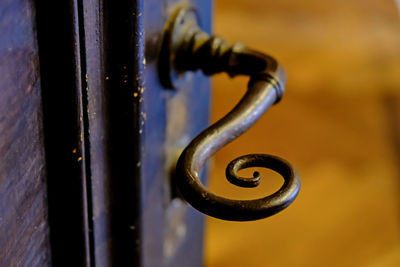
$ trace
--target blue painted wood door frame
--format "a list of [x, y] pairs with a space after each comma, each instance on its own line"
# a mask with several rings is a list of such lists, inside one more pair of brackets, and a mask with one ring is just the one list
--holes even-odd
[[[176, 91], [167, 90], [160, 85], [156, 68], [158, 51], [164, 25], [171, 10], [177, 1], [146, 0], [136, 1], [98, 1], [90, 0], [83, 2], [83, 19], [88, 107], [88, 141], [90, 145], [90, 193], [93, 218], [92, 241], [93, 260], [97, 266], [124, 266], [135, 265], [148, 267], [157, 266], [202, 266], [203, 216], [180, 200], [172, 198], [173, 190], [170, 185], [170, 167], [176, 162], [179, 151], [198, 133], [207, 126], [209, 115], [209, 80], [199, 73], [194, 73], [184, 85]], [[211, 1], [192, 1], [198, 8], [205, 30], [210, 30]]]
[[[209, 116], [209, 80], [200, 73], [194, 73], [182, 87], [175, 91], [167, 90], [160, 85], [157, 72], [157, 55], [164, 25], [170, 12], [178, 1], [160, 0], [105, 2], [90, 0], [83, 2], [83, 19], [88, 107], [88, 141], [90, 145], [90, 187], [93, 218], [93, 230], [92, 239], [93, 261], [100, 266], [136, 264], [142, 266], [202, 266], [203, 216], [183, 202], [173, 198], [173, 190], [170, 183], [170, 169], [176, 161], [178, 154], [189, 141], [207, 125]], [[198, 8], [204, 28], [210, 32], [211, 1], [198, 1], [191, 2]]]
[[[26, 107], [33, 112], [18, 113], [14, 119], [3, 117], [7, 127], [0, 128], [0, 135], [8, 137], [0, 140], [0, 153], [3, 147], [11, 148], [7, 154], [0, 154], [2, 170], [11, 170], [1, 179], [11, 185], [3, 188], [0, 182], [0, 197], [7, 200], [7, 206], [0, 202], [1, 215], [0, 233], [21, 237], [21, 249], [9, 239], [0, 241], [0, 266], [5, 262], [17, 262], [23, 265], [82, 266], [97, 266], [190, 267], [203, 265], [203, 228], [204, 216], [176, 197], [171, 181], [171, 174], [179, 154], [192, 138], [207, 126], [209, 118], [209, 80], [199, 72], [190, 74], [180, 88], [171, 91], [160, 86], [157, 71], [157, 58], [164, 25], [170, 13], [180, 1], [172, 0], [80, 0], [61, 1], [41, 0], [34, 2], [30, 0], [11, 0], [0, 6], [0, 31], [10, 28], [16, 31], [4, 34], [9, 39], [1, 39], [0, 44], [8, 46], [0, 54], [5, 60], [0, 72], [8, 75], [10, 79], [0, 84], [0, 99], [21, 97], [21, 102], [4, 101], [0, 110], [19, 110]], [[203, 28], [209, 32], [211, 27], [211, 0], [192, 0], [191, 4], [197, 7]], [[20, 150], [16, 151], [17, 137], [23, 138], [24, 147], [33, 148], [19, 157]], [[17, 206], [32, 213], [19, 220], [20, 213], [10, 213]], [[26, 158], [38, 168], [30, 173], [25, 163], [16, 160]], [[29, 201], [22, 206], [9, 197], [16, 194]], [[13, 132], [13, 121], [21, 122], [21, 132]], [[36, 185], [39, 189], [34, 191], [15, 182]], [[29, 202], [36, 192], [40, 202]], [[42, 242], [36, 248], [29, 245], [36, 240]], [[21, 82], [26, 83], [26, 87], [18, 87]], [[24, 233], [34, 238], [29, 241]], [[20, 45], [30, 53], [25, 54]], [[206, 169], [201, 179], [205, 180]], [[16, 73], [24, 73], [20, 78]]]

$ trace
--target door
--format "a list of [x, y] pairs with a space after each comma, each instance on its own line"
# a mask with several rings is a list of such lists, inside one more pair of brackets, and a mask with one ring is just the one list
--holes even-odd
[[[203, 216], [178, 198], [170, 182], [177, 157], [185, 145], [208, 124], [209, 80], [198, 72], [190, 74], [180, 90], [168, 90], [160, 85], [157, 70], [157, 61], [164, 24], [178, 2], [170, 0], [132, 0], [128, 1], [94, 0], [50, 1], [9, 0], [0, 5], [1, 56], [0, 71], [2, 78], [0, 82], [0, 222], [0, 266], [202, 266]], [[198, 9], [203, 29], [210, 32], [211, 1], [190, 1]]]
[[[183, 202], [173, 197], [173, 191], [170, 185], [170, 169], [176, 162], [178, 153], [189, 140], [208, 124], [209, 80], [197, 72], [180, 91], [170, 91], [160, 85], [157, 70], [157, 61], [164, 24], [177, 1], [155, 1], [91, 1], [83, 2], [81, 28], [83, 37], [85, 66], [83, 91], [87, 96], [87, 107], [82, 109], [87, 112], [89, 166], [93, 233], [91, 237], [92, 247], [92, 261], [101, 265], [113, 264], [126, 266], [128, 262], [132, 265], [151, 266], [202, 266], [202, 234], [203, 217]], [[206, 27], [210, 30], [211, 1], [193, 1], [202, 14]]]

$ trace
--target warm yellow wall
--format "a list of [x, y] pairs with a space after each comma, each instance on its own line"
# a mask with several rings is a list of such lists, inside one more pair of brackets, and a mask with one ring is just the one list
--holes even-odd
[[[225, 181], [224, 172], [226, 164], [236, 156], [255, 152], [279, 155], [293, 162], [299, 170], [302, 177], [302, 188], [299, 196], [292, 206], [280, 214], [265, 220], [249, 223], [235, 223], [209, 219], [206, 231], [206, 261], [208, 267], [303, 266], [400, 266], [400, 21], [394, 1], [384, 0], [336, 0], [332, 1], [310, 0], [216, 0], [215, 32], [231, 41], [242, 41], [252, 47], [267, 52], [279, 59], [286, 68], [288, 75], [287, 91], [281, 103], [273, 108], [246, 134], [217, 154], [214, 161], [211, 183], [211, 190], [222, 195], [240, 198], [263, 196], [278, 189], [281, 181], [277, 175], [265, 173], [260, 189], [242, 189], [234, 187]], [[224, 74], [214, 79], [213, 120], [218, 119], [230, 109], [242, 95], [247, 81], [240, 78], [229, 80]]]

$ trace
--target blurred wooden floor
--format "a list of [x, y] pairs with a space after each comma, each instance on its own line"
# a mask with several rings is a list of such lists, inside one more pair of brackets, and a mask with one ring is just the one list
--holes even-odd
[[[282, 156], [296, 165], [302, 177], [302, 187], [299, 197], [287, 210], [266, 220], [246, 223], [227, 222], [209, 218], [206, 230], [206, 267], [301, 266], [400, 266], [400, 21], [394, 1], [384, 0], [340, 0], [330, 1], [308, 0], [282, 0], [278, 1], [252, 0], [215, 0], [215, 32], [231, 41], [242, 41], [252, 47], [268, 53], [279, 59], [286, 68], [288, 76], [287, 90], [282, 102], [272, 108], [250, 131], [217, 154], [214, 160], [210, 184], [211, 190], [224, 196], [239, 198], [252, 198], [275, 192], [283, 181], [276, 175], [265, 171], [260, 189], [239, 189], [226, 182], [224, 176], [225, 165], [234, 157], [250, 153], [268, 153]], [[213, 120], [220, 118], [239, 100], [248, 80], [240, 78], [229, 80], [224, 74], [214, 79]]]

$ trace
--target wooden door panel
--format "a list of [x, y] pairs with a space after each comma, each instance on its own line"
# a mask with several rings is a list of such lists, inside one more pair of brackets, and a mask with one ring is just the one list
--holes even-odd
[[[185, 86], [178, 91], [170, 91], [160, 86], [157, 70], [157, 60], [161, 35], [169, 13], [178, 1], [155, 0], [147, 1], [101, 1], [91, 0], [83, 2], [83, 22], [85, 41], [85, 60], [87, 77], [88, 117], [90, 152], [91, 196], [93, 212], [93, 249], [95, 262], [101, 266], [112, 264], [133, 264], [145, 266], [200, 266], [202, 262], [202, 239], [203, 216], [179, 200], [172, 201], [170, 181], [170, 168], [177, 159], [177, 153], [201, 130], [208, 124], [209, 82], [201, 73], [193, 74]], [[193, 5], [198, 7], [205, 30], [210, 30], [211, 1], [192, 1]]]
[[50, 266], [50, 250], [48, 216], [47, 206], [45, 157], [43, 143], [42, 114], [38, 51], [35, 30], [35, 10], [31, 1], [25, 0], [18, 1], [3, 1], [0, 5], [0, 65], [0, 206], [0, 266]]
[[[179, 1], [171, 0], [92, 0], [52, 1], [8, 0], [0, 5], [0, 184], [0, 266], [131, 266], [202, 266], [203, 216], [177, 197], [171, 184], [171, 172], [183, 147], [209, 123], [209, 80], [200, 73], [192, 73], [179, 90], [169, 90], [162, 87], [158, 79], [157, 58], [164, 25], [171, 11]], [[196, 0], [191, 2], [197, 8], [205, 30], [210, 31], [211, 1]], [[49, 5], [53, 12], [46, 11]]]

